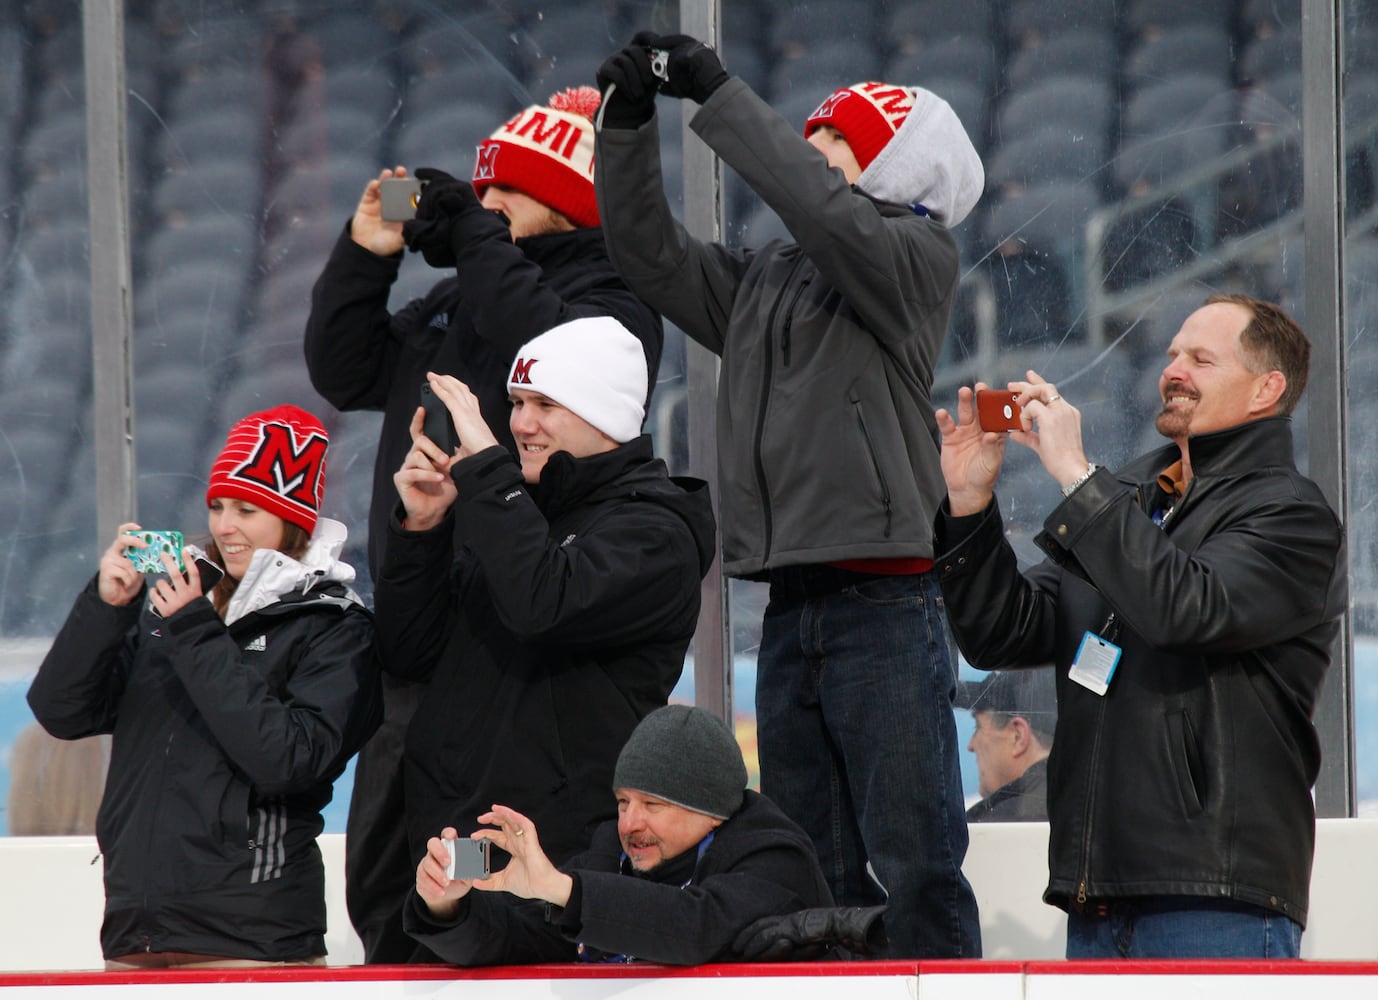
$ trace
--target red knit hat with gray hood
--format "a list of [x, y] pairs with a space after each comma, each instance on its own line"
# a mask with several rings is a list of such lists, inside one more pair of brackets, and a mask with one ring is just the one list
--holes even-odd
[[835, 128], [847, 141], [863, 170], [855, 186], [877, 199], [923, 207], [929, 216], [948, 228], [958, 225], [974, 207], [984, 189], [984, 172], [980, 157], [955, 112], [946, 101], [926, 89], [875, 82], [862, 82], [835, 91], [809, 116], [804, 131], [805, 138], [824, 124]]

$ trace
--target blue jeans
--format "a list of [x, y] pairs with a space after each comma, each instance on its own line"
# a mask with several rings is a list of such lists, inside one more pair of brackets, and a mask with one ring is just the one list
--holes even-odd
[[957, 670], [935, 574], [881, 577], [810, 565], [773, 571], [759, 654], [756, 701], [762, 791], [808, 832], [838, 905], [887, 905], [885, 924], [890, 940], [889, 958], [980, 957], [980, 932], [976, 899], [961, 870], [968, 842], [952, 704]]
[[1159, 896], [1107, 901], [1105, 915], [1070, 912], [1068, 918], [1066, 958], [1071, 959], [1155, 959], [1162, 958], [1275, 959], [1299, 957], [1301, 926], [1282, 914], [1245, 903], [1201, 897]]

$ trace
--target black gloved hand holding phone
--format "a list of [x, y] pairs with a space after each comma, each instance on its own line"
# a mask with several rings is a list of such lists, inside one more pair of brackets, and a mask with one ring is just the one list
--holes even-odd
[[[618, 129], [636, 129], [650, 120], [654, 112], [656, 96], [660, 82], [653, 73], [650, 56], [644, 46], [634, 43], [614, 53], [603, 62], [596, 74], [597, 87], [604, 98], [599, 120], [602, 127]], [[609, 84], [614, 89], [609, 94]]]
[[467, 212], [483, 210], [471, 183], [460, 180], [439, 169], [423, 167], [413, 172], [416, 178], [425, 182], [417, 204], [416, 217], [403, 225], [403, 235], [410, 250], [421, 253], [430, 266], [438, 268], [450, 268], [456, 265], [454, 249], [454, 226]]
[[633, 47], [667, 52], [666, 72], [668, 78], [660, 85], [660, 91], [668, 96], [689, 99], [703, 105], [719, 87], [730, 78], [713, 48], [686, 34], [659, 35], [645, 30], [633, 37]]

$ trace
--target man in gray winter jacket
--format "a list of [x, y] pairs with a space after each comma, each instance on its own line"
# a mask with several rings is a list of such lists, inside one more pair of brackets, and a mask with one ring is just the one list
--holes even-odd
[[[599, 68], [604, 101], [596, 149], [598, 203], [613, 263], [636, 294], [723, 359], [717, 399], [723, 567], [730, 575], [770, 581], [756, 691], [762, 789], [811, 834], [838, 903], [867, 906], [887, 898], [892, 957], [958, 957], [980, 955], [976, 901], [960, 870], [967, 845], [952, 702], [955, 668], [932, 564], [932, 523], [944, 492], [930, 389], [958, 282], [957, 248], [947, 229], [967, 216], [983, 188], [981, 161], [947, 102], [919, 88], [865, 82], [836, 91], [810, 117], [803, 137], [722, 66], [712, 49], [687, 36], [640, 34]], [[658, 92], [699, 102], [692, 127], [778, 215], [795, 240], [740, 250], [695, 240], [674, 220], [663, 193], [654, 100]], [[665, 52], [664, 84], [653, 73], [650, 51]]]

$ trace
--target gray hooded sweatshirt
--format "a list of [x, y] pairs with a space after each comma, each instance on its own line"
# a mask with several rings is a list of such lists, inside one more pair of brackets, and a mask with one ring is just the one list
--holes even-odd
[[721, 86], [693, 118], [690, 126], [775, 211], [796, 242], [772, 241], [757, 249], [734, 249], [693, 239], [674, 218], [663, 194], [656, 118], [636, 130], [604, 128], [598, 134], [595, 177], [599, 207], [611, 257], [630, 287], [667, 319], [722, 358], [717, 406], [723, 569], [732, 576], [755, 576], [770, 568], [858, 559], [933, 557], [933, 517], [945, 492], [930, 392], [959, 277], [957, 249], [946, 227], [962, 221], [984, 187], [980, 160], [950, 106], [920, 89], [912, 112], [853, 187], [789, 124], [735, 77]]

